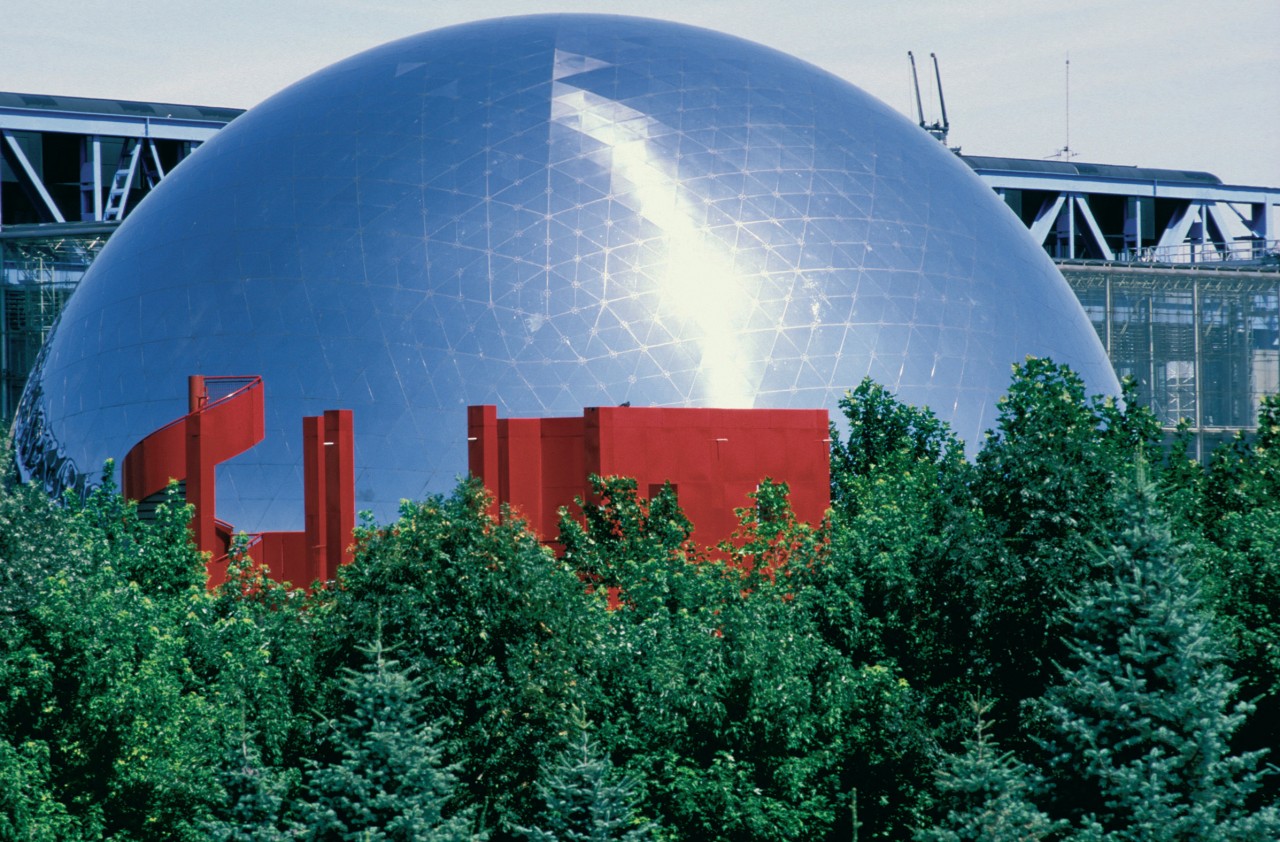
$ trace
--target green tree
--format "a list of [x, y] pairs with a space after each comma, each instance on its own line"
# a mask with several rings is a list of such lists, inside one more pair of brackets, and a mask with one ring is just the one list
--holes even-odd
[[64, 840], [80, 838], [78, 823], [69, 815], [66, 808], [50, 784], [49, 749], [47, 744], [37, 741], [28, 741], [16, 748], [0, 736], [0, 839], [33, 842], [60, 842]]
[[947, 756], [937, 773], [937, 785], [948, 812], [944, 821], [929, 829], [915, 833], [916, 842], [1031, 842], [1050, 838], [1062, 830], [1065, 822], [1054, 822], [1032, 802], [1039, 780], [1033, 770], [1016, 758], [1012, 752], [1001, 752], [990, 732], [990, 723], [985, 718], [991, 704], [971, 701], [974, 729], [973, 735], [966, 739], [962, 753]]
[[641, 842], [652, 838], [652, 828], [637, 812], [636, 782], [615, 773], [608, 755], [581, 730], [578, 736], [545, 770], [537, 788], [546, 805], [535, 828], [520, 828], [531, 842], [607, 842], [611, 840]]
[[1215, 535], [1214, 526], [1229, 513], [1280, 506], [1280, 394], [1262, 397], [1258, 411], [1256, 434], [1239, 433], [1231, 440], [1215, 449], [1205, 484], [1204, 499], [1204, 524], [1211, 535]]
[[[479, 805], [481, 821], [490, 830], [529, 822], [536, 807], [534, 787], [541, 763], [560, 747], [549, 736], [564, 731], [570, 709], [587, 707], [583, 699], [596, 685], [591, 664], [599, 642], [603, 597], [589, 597], [581, 580], [516, 519], [488, 515], [489, 498], [478, 483], [466, 483], [450, 496], [403, 504], [400, 519], [382, 528], [366, 523], [357, 533], [356, 559], [339, 571], [338, 584], [310, 602], [322, 672], [337, 675], [362, 664], [361, 641], [383, 639], [421, 684], [423, 717], [441, 724], [440, 744], [446, 766], [460, 765], [458, 802]], [[320, 703], [339, 694], [321, 689]]]
[[317, 625], [325, 623], [325, 595], [310, 597], [298, 590], [291, 590], [267, 577], [267, 572], [252, 560], [252, 544], [242, 535], [231, 548], [227, 582], [203, 602], [198, 623], [191, 624], [192, 665], [206, 692], [231, 723], [229, 733], [236, 735], [227, 757], [242, 756], [228, 768], [238, 768], [247, 750], [268, 769], [301, 771], [303, 757], [315, 755], [319, 738], [314, 700], [323, 696], [321, 673], [317, 661]]
[[1069, 661], [1060, 668], [1060, 682], [1048, 690], [1039, 710], [1047, 731], [1043, 741], [1055, 787], [1057, 810], [1087, 836], [1101, 832], [1116, 840], [1274, 839], [1280, 837], [1280, 817], [1273, 806], [1252, 812], [1249, 800], [1261, 786], [1260, 753], [1232, 754], [1228, 740], [1249, 714], [1251, 705], [1231, 702], [1239, 686], [1227, 673], [1219, 640], [1203, 612], [1199, 588], [1187, 575], [1165, 519], [1156, 507], [1151, 484], [1140, 474], [1133, 489], [1125, 494], [1122, 509], [1125, 523], [1105, 557], [1106, 578], [1089, 585], [1069, 600]]
[[1167, 513], [1173, 536], [1178, 543], [1201, 545], [1204, 541], [1204, 527], [1208, 519], [1205, 501], [1206, 472], [1194, 453], [1194, 434], [1185, 418], [1179, 425], [1165, 452], [1165, 457], [1155, 478], [1162, 509]]
[[[1280, 746], [1280, 615], [1275, 596], [1280, 588], [1280, 564], [1274, 551], [1280, 536], [1280, 396], [1267, 396], [1260, 402], [1256, 435], [1239, 434], [1215, 450], [1206, 476], [1202, 473], [1198, 487], [1183, 493], [1195, 529], [1181, 529], [1186, 540], [1196, 543], [1196, 573], [1204, 587], [1205, 597], [1225, 636], [1242, 684], [1242, 696], [1256, 700], [1257, 712], [1238, 732], [1235, 742], [1240, 749]], [[1280, 797], [1280, 781], [1272, 777], [1267, 787], [1272, 795]]]
[[590, 475], [591, 501], [577, 500], [577, 508], [581, 513], [581, 523], [564, 508], [559, 513], [559, 539], [564, 549], [564, 560], [594, 588], [616, 589], [626, 582], [625, 599], [636, 608], [660, 610], [673, 599], [678, 603], [681, 597], [677, 591], [686, 581], [683, 576], [686, 562], [705, 561], [705, 554], [691, 541], [692, 525], [678, 505], [675, 493], [668, 482], [652, 500], [638, 494], [636, 480], [624, 477], [602, 477]]
[[366, 651], [369, 661], [361, 672], [351, 672], [342, 680], [343, 694], [352, 711], [334, 724], [330, 741], [338, 756], [330, 763], [314, 763], [305, 785], [305, 793], [298, 807], [306, 838], [321, 840], [465, 840], [474, 838], [470, 830], [473, 820], [470, 810], [452, 812], [449, 807], [456, 780], [452, 770], [443, 766], [438, 730], [419, 721], [423, 686], [389, 657], [378, 641]]
[[989, 587], [981, 611], [990, 619], [983, 630], [984, 650], [982, 661], [992, 665], [992, 687], [1000, 688], [1000, 718], [1012, 721], [1018, 701], [1039, 696], [1053, 679], [1052, 664], [1063, 657], [1057, 620], [1064, 606], [1062, 597], [1103, 574], [1093, 547], [1106, 544], [1120, 523], [1113, 493], [1118, 477], [1127, 476], [1135, 459], [1155, 444], [1160, 429], [1133, 397], [1133, 383], [1126, 383], [1126, 400], [1087, 395], [1082, 379], [1067, 367], [1045, 359], [1030, 357], [1016, 368], [1008, 393], [1000, 400], [997, 424], [978, 456], [975, 488], [990, 530], [1001, 546], [983, 575]]
[[984, 668], [977, 645], [986, 615], [989, 560], [997, 548], [986, 536], [985, 521], [971, 490], [975, 471], [965, 459], [963, 444], [929, 410], [901, 404], [885, 388], [867, 379], [840, 401], [849, 431], [847, 440], [833, 427], [831, 549], [824, 564], [817, 566], [808, 598], [828, 639], [857, 662], [893, 662], [920, 687], [934, 694], [939, 723], [955, 720], [954, 702], [983, 682]]
[[187, 539], [188, 510], [173, 498], [158, 509], [156, 523], [143, 523], [115, 490], [108, 471], [102, 488], [61, 508], [30, 487], [0, 490], [0, 548], [0, 683], [6, 689], [0, 701], [0, 729], [42, 782], [45, 805], [61, 804], [75, 829], [70, 838], [195, 839], [218, 794], [215, 769], [222, 713], [208, 698], [192, 665], [191, 628], [199, 624], [210, 599], [203, 586], [203, 560]]
[[[1236, 734], [1235, 745], [1242, 749], [1280, 746], [1280, 599], [1280, 558], [1275, 549], [1280, 546], [1280, 504], [1227, 513], [1214, 527], [1216, 542], [1199, 548], [1196, 569], [1206, 600], [1232, 657], [1232, 667], [1241, 680], [1241, 697], [1251, 699], [1257, 710]], [[1267, 780], [1267, 789], [1274, 795], [1280, 795], [1280, 775]]]
[[256, 745], [247, 735], [241, 734], [238, 739], [232, 739], [228, 748], [220, 781], [226, 793], [226, 801], [204, 827], [209, 839], [219, 842], [276, 842], [297, 837], [285, 819], [290, 803], [290, 792], [295, 787], [288, 774], [264, 765]]
[[920, 729], [921, 700], [903, 678], [887, 665], [856, 663], [825, 640], [808, 604], [816, 570], [824, 566], [829, 548], [825, 527], [798, 523], [790, 509], [784, 485], [764, 481], [739, 513], [741, 525], [734, 538], [709, 555], [688, 548], [671, 512], [654, 517], [665, 502], [637, 497], [633, 481], [604, 478], [591, 505], [603, 509], [563, 530], [566, 554], [593, 570], [606, 570], [620, 591], [619, 609], [607, 612], [605, 635], [596, 651], [599, 701], [591, 711], [600, 739], [640, 788], [645, 812], [659, 818], [668, 838], [741, 839], [847, 838], [850, 792], [858, 788], [868, 839], [913, 822], [919, 808], [919, 772], [926, 762], [927, 735]]

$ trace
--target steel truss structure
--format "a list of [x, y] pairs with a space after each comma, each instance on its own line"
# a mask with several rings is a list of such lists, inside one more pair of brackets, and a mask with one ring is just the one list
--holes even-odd
[[116, 223], [178, 163], [241, 112], [237, 110], [170, 104], [51, 96], [0, 92], [0, 230], [14, 225], [81, 222]]
[[1280, 263], [1280, 188], [1227, 185], [1211, 173], [1054, 161], [964, 156], [964, 160], [1007, 202], [1029, 228], [1034, 239], [1059, 260], [1091, 259], [1132, 264], [1219, 264]]
[[0, 420], [7, 422], [13, 415], [29, 372], [58, 315], [86, 270], [107, 239], [103, 234], [84, 234], [79, 236], [67, 235], [44, 238], [0, 238]]
[[241, 112], [232, 109], [0, 92], [0, 421], [6, 424], [12, 417], [27, 376], [59, 312], [112, 231], [127, 214], [173, 168]]

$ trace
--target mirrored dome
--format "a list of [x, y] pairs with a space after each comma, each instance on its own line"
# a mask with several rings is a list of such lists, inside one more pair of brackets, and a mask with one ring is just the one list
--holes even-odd
[[266, 383], [267, 438], [219, 470], [219, 515], [245, 530], [297, 528], [301, 521], [300, 417], [338, 406], [355, 410], [358, 506], [390, 518], [400, 500], [448, 489], [466, 469], [466, 405], [492, 402], [503, 416], [576, 414], [593, 405], [835, 408], [840, 396], [869, 374], [909, 402], [929, 405], [974, 447], [993, 421], [1013, 363], [1032, 353], [1074, 365], [1094, 391], [1115, 392], [1115, 378], [1093, 329], [1057, 270], [1010, 211], [956, 156], [895, 111], [845, 81], [772, 49], [704, 29], [635, 18], [562, 14], [486, 21], [421, 34], [365, 52], [314, 74], [247, 112], [192, 155], [121, 225], [74, 295], [31, 378], [15, 426], [20, 471], [55, 488], [80, 485], [146, 434], [185, 412], [187, 374], [262, 374]]

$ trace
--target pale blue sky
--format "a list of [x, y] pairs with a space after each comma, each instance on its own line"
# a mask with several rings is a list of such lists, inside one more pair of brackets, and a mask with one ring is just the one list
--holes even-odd
[[[905, 113], [912, 108], [906, 50], [927, 62], [929, 51], [939, 54], [953, 139], [967, 153], [1046, 158], [1065, 143], [1064, 59], [1071, 58], [1070, 143], [1081, 161], [1209, 170], [1232, 182], [1280, 187], [1280, 0], [811, 0], [687, 0], [526, 2], [522, 0], [96, 0], [2, 0], [0, 35], [0, 90], [248, 107], [293, 81], [352, 53], [419, 31], [481, 18], [546, 11], [616, 12], [676, 20], [726, 31], [795, 54], [864, 88]], [[931, 75], [921, 80], [926, 98], [933, 97]]]

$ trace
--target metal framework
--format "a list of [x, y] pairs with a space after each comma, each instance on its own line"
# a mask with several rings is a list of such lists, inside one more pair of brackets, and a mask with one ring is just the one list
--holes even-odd
[[58, 314], [115, 226], [176, 165], [241, 112], [237, 110], [171, 104], [78, 98], [0, 92], [0, 424], [11, 420], [27, 376]]
[[964, 156], [964, 160], [995, 190], [1026, 223], [1032, 235], [1054, 257], [1061, 260], [1093, 259], [1136, 264], [1280, 263], [1280, 188], [1228, 185], [1209, 173], [1054, 161]]
[[131, 206], [157, 184], [169, 170], [241, 112], [237, 110], [170, 104], [79, 98], [0, 92], [0, 230], [14, 225], [83, 222], [116, 223], [124, 217]]
[[38, 239], [11, 239], [0, 237], [0, 421], [7, 422], [13, 415], [27, 376], [53, 324], [84, 273], [107, 239], [102, 235], [87, 234], [82, 236], [63, 236]]
[[1170, 433], [1183, 421], [1194, 432], [1197, 455], [1205, 459], [1216, 444], [1240, 431], [1254, 430], [1259, 400], [1280, 390], [1280, 269], [1190, 266], [1163, 268], [1062, 262], [1059, 266], [1084, 306], [1119, 375], [1135, 378], [1139, 396]]

